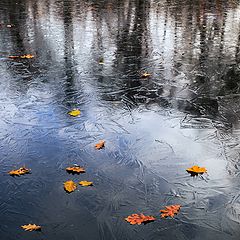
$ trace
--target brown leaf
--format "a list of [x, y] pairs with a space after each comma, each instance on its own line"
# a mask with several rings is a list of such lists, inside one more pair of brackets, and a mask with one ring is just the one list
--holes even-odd
[[160, 210], [161, 214], [162, 212], [161, 216], [162, 218], [167, 217], [171, 217], [173, 218], [176, 213], [177, 215], [180, 210], [181, 206], [182, 205], [169, 205], [171, 206], [166, 206], [164, 210]]
[[95, 148], [99, 150], [105, 147], [105, 141], [104, 140], [100, 140], [99, 143], [98, 142], [95, 146]]
[[40, 231], [41, 230], [41, 226], [37, 226], [36, 224], [27, 224], [29, 225], [24, 225], [20, 227], [22, 228], [26, 231]]
[[8, 58], [12, 59], [16, 59], [20, 57], [18, 56], [8, 56]]
[[66, 181], [64, 184], [64, 188], [66, 192], [67, 191], [69, 193], [70, 193], [76, 190], [77, 186], [77, 184], [75, 184], [72, 180], [68, 180], [70, 181]]
[[194, 176], [200, 174], [206, 173], [207, 171], [208, 170], [204, 167], [200, 167], [196, 165], [190, 168], [186, 169], [187, 172]]
[[73, 166], [71, 167], [67, 167], [66, 170], [68, 173], [74, 173], [72, 174], [77, 173], [75, 174], [85, 173], [85, 169], [79, 166]]
[[11, 170], [8, 174], [12, 176], [18, 176], [30, 173], [30, 169], [24, 168], [26, 167], [22, 167], [16, 170]]
[[98, 63], [100, 64], [98, 65], [103, 65], [104, 63], [104, 59], [102, 58], [100, 58]]
[[136, 225], [135, 224], [139, 225], [143, 223], [145, 224], [156, 220], [156, 218], [152, 216], [146, 216], [142, 214], [133, 214], [124, 219], [132, 225]]

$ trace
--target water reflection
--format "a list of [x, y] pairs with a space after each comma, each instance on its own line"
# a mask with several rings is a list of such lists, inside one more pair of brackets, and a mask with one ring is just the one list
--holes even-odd
[[[0, 227], [1, 239], [92, 239], [225, 239], [239, 239], [240, 208], [239, 185], [239, 140], [240, 24], [240, 6], [238, 1], [176, 1], [110, 0], [102, 1], [54, 0], [42, 1], [2, 0], [0, 4], [0, 58], [1, 88], [0, 92], [1, 166], [0, 218], [3, 223]], [[183, 205], [181, 214], [174, 220], [160, 220], [142, 227], [130, 226], [123, 221], [124, 217], [135, 212], [156, 215], [162, 206], [175, 203]], [[65, 167], [75, 163], [81, 164], [88, 169], [84, 176], [74, 176], [73, 180], [91, 180], [96, 184], [90, 189], [81, 189], [70, 195], [66, 195], [61, 184], [71, 177], [64, 172]], [[184, 170], [195, 163], [207, 168], [210, 175], [203, 178], [190, 178]], [[32, 168], [33, 174], [20, 178], [10, 178], [5, 172], [22, 164]], [[41, 234], [29, 234], [22, 232], [19, 226], [31, 222], [44, 226]], [[33, 60], [9, 60], [7, 55], [36, 54]], [[79, 107], [83, 113], [80, 118], [69, 118], [66, 113], [74, 107]], [[100, 139], [106, 139], [106, 150], [96, 152], [92, 146]], [[152, 74], [149, 78], [142, 78], [141, 74], [146, 71]], [[99, 59], [103, 59], [104, 64], [99, 66]], [[6, 24], [13, 24], [9, 29]]]

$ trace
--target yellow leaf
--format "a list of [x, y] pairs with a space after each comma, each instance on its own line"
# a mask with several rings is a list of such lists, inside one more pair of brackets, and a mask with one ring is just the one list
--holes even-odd
[[26, 231], [36, 231], [39, 230], [37, 231], [41, 230], [41, 226], [37, 226], [36, 224], [27, 224], [29, 225], [24, 225], [20, 227], [22, 228]]
[[81, 110], [75, 109], [67, 113], [69, 114], [69, 115], [74, 117], [79, 116], [81, 112], [79, 111]]
[[22, 167], [16, 170], [11, 170], [9, 173], [9, 175], [16, 176], [24, 175], [25, 174], [30, 173], [30, 169], [24, 168], [26, 167]]
[[25, 55], [19, 57], [21, 58], [24, 59], [30, 59], [34, 58], [34, 56], [30, 54]]
[[34, 58], [34, 56], [30, 54], [26, 54], [28, 55], [16, 56], [9, 56], [9, 58], [14, 59], [20, 58], [23, 59], [30, 59]]
[[80, 185], [85, 187], [86, 186], [92, 186], [93, 184], [93, 182], [85, 181], [80, 181], [79, 183]]
[[71, 167], [67, 167], [66, 170], [67, 172], [72, 173], [79, 173], [77, 174], [81, 173], [85, 173], [85, 169], [79, 166], [73, 166]]
[[67, 181], [64, 183], [64, 189], [68, 192], [70, 193], [71, 192], [75, 191], [77, 187], [77, 185], [71, 180]]
[[151, 74], [146, 72], [145, 71], [142, 75], [143, 78], [147, 78], [147, 77], [151, 76]]
[[95, 144], [95, 148], [99, 150], [105, 147], [105, 141], [104, 140], [100, 140], [99, 143]]
[[205, 167], [200, 167], [196, 165], [190, 168], [186, 169], [187, 172], [193, 175], [196, 175], [206, 173], [207, 171]]

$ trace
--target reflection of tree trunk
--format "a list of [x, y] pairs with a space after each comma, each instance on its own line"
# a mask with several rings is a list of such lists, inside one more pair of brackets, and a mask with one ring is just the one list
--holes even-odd
[[236, 47], [236, 63], [239, 64], [240, 62], [240, 25], [239, 23], [239, 28], [238, 39]]
[[124, 68], [125, 72], [131, 72], [132, 75], [136, 76], [141, 68], [141, 61], [144, 56], [142, 54], [145, 49], [147, 55], [147, 40], [149, 35], [147, 32], [147, 17], [148, 15], [146, 11], [148, 7], [148, 3], [143, 0], [135, 0], [134, 4], [129, 4], [129, 8], [133, 8], [135, 4], [135, 15], [133, 19], [132, 30], [130, 30], [131, 24], [131, 18], [129, 17], [129, 13], [134, 11], [128, 8], [128, 15], [125, 24], [126, 28], [122, 30], [118, 37], [117, 42], [117, 52], [120, 57], [122, 56]]
[[12, 47], [14, 51], [13, 55], [14, 54], [19, 53], [21, 54], [25, 52], [26, 52], [26, 50], [24, 44], [24, 33], [23, 33], [21, 28], [26, 22], [25, 4], [20, 4], [16, 5], [14, 1], [13, 3], [12, 0], [9, 4], [9, 9], [8, 14], [9, 12], [9, 17], [10, 23], [14, 25], [14, 31], [12, 31], [12, 43], [13, 41]]
[[207, 35], [207, 27], [206, 10], [206, 3], [204, 2], [200, 4], [200, 55], [199, 59], [200, 63], [200, 66], [203, 67], [206, 60], [208, 56], [208, 52]]
[[72, 96], [73, 92], [74, 77], [73, 66], [74, 45], [73, 38], [73, 30], [72, 13], [72, 9], [71, 2], [68, 0], [63, 0], [63, 12], [64, 32], [64, 50], [65, 70], [67, 79], [66, 80], [65, 92], [66, 94], [66, 102], [69, 103], [74, 102], [74, 100]]

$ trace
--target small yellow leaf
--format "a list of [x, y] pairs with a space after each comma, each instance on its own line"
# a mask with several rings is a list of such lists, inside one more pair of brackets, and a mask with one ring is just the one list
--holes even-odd
[[19, 57], [21, 58], [24, 59], [30, 59], [34, 58], [34, 56], [30, 54], [25, 55]]
[[72, 192], [76, 190], [77, 186], [72, 180], [68, 180], [70, 181], [66, 181], [64, 184], [64, 188], [68, 193]]
[[36, 224], [27, 224], [29, 225], [24, 225], [20, 227], [22, 228], [26, 231], [36, 231], [39, 230], [37, 231], [41, 230], [41, 226], [37, 226]]
[[93, 184], [93, 182], [85, 181], [80, 181], [79, 183], [80, 185], [85, 187], [86, 186], [92, 186]]
[[16, 56], [9, 56], [9, 58], [14, 59], [20, 58], [23, 59], [30, 59], [34, 58], [34, 56], [30, 54], [26, 54], [28, 55]]
[[74, 117], [79, 116], [81, 112], [79, 111], [81, 110], [75, 109], [67, 113], [69, 114], [69, 115]]
[[72, 167], [67, 167], [66, 170], [67, 172], [72, 173], [79, 173], [77, 174], [81, 173], [85, 173], [85, 169], [79, 166], [74, 166]]
[[195, 175], [202, 174], [207, 172], [207, 169], [204, 167], [200, 167], [196, 165], [190, 168], [186, 169], [187, 172], [193, 175]]
[[145, 71], [142, 75], [143, 78], [147, 78], [147, 77], [151, 76], [151, 74], [146, 72]]
[[95, 144], [95, 148], [99, 150], [105, 147], [105, 141], [104, 140], [100, 140], [99, 143]]
[[18, 176], [23, 175], [29, 173], [30, 173], [30, 169], [24, 168], [26, 167], [22, 167], [16, 170], [11, 170], [8, 174], [12, 176]]

